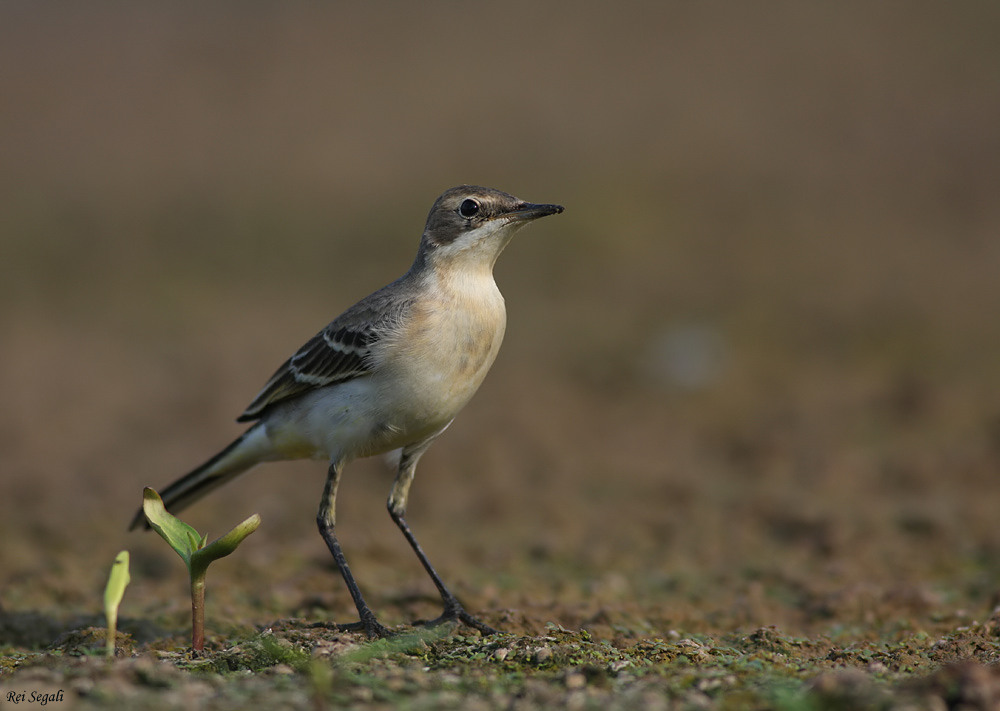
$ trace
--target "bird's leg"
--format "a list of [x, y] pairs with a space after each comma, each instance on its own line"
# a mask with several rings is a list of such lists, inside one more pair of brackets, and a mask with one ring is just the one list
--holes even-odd
[[459, 601], [447, 588], [427, 558], [404, 519], [409, 490], [414, 476], [417, 461], [431, 442], [427, 440], [413, 448], [404, 449], [400, 460], [398, 472], [388, 499], [387, 507], [392, 519], [400, 529], [439, 592], [444, 606], [443, 615], [425, 624], [432, 626], [446, 621], [457, 620], [477, 630], [486, 635], [499, 634], [499, 631], [482, 622], [467, 612]]
[[319, 531], [327, 545], [339, 569], [356, 606], [360, 619], [359, 623], [344, 625], [337, 625], [337, 629], [361, 629], [371, 638], [383, 638], [391, 635], [390, 630], [379, 623], [374, 614], [365, 602], [335, 535], [335, 509], [336, 497], [342, 463], [334, 460], [330, 465], [322, 499], [317, 517], [317, 523]]

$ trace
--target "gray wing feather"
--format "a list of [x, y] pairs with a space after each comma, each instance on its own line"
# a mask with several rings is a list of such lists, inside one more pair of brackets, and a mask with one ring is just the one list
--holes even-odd
[[381, 290], [357, 304], [328, 325], [305, 344], [275, 372], [263, 388], [237, 420], [242, 422], [259, 419], [270, 406], [296, 397], [315, 389], [335, 385], [370, 373], [372, 348], [387, 334], [394, 331], [409, 306], [409, 300], [386, 300]]

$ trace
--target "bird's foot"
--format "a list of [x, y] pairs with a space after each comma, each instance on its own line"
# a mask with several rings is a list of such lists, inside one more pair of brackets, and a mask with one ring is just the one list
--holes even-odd
[[485, 636], [500, 634], [501, 632], [483, 622], [466, 611], [462, 605], [456, 600], [446, 600], [443, 613], [438, 617], [432, 620], [427, 621], [420, 623], [427, 627], [434, 627], [445, 623], [454, 622], [460, 623], [477, 630]]
[[308, 627], [317, 628], [330, 629], [342, 632], [364, 632], [370, 639], [387, 639], [397, 634], [377, 621], [373, 614], [369, 613], [361, 618], [358, 622], [346, 623], [320, 622], [313, 623]]

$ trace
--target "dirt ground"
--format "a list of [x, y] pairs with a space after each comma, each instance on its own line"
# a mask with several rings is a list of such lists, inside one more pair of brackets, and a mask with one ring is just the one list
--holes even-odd
[[[1000, 708], [1000, 277], [1000, 8], [991, 4], [643, 4], [311, 6], [3, 6], [0, 16], [0, 120], [0, 708], [51, 692], [53, 708], [325, 707], [388, 708]], [[373, 609], [402, 636], [376, 643], [312, 623], [353, 621], [356, 612], [314, 525], [325, 465], [306, 461], [262, 466], [182, 515], [213, 538], [255, 511], [262, 527], [208, 575], [208, 654], [188, 654], [189, 604], [183, 563], [154, 535], [125, 532], [145, 485], [163, 487], [241, 433], [233, 421], [279, 363], [334, 315], [409, 267], [429, 204], [445, 188], [465, 182], [492, 185], [533, 201], [563, 203], [567, 211], [520, 232], [496, 267], [510, 322], [501, 356], [478, 395], [422, 460], [410, 498], [409, 522], [442, 576], [470, 608], [504, 635], [407, 627], [440, 612], [434, 589], [383, 508], [393, 473], [378, 459], [349, 467], [339, 494], [338, 528], [347, 557]], [[101, 658], [104, 584], [116, 552], [130, 550], [133, 576], [122, 605], [120, 656], [112, 664]]]

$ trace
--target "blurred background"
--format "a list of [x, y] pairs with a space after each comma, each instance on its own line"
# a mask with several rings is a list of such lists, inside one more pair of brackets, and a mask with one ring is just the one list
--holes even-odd
[[[533, 629], [546, 620], [657, 632], [672, 626], [781, 624], [792, 626], [981, 614], [994, 604], [1000, 565], [1000, 277], [1000, 5], [993, 3], [515, 3], [426, 3], [2, 4], [0, 14], [0, 606], [9, 611], [94, 612], [115, 551], [130, 547], [135, 567], [124, 616], [172, 611], [184, 627], [184, 568], [155, 537], [123, 532], [145, 485], [163, 487], [242, 432], [233, 421], [279, 364], [334, 315], [409, 268], [430, 203], [446, 188], [466, 182], [497, 187], [531, 201], [562, 203], [567, 211], [522, 231], [496, 267], [510, 316], [505, 346], [482, 391], [423, 460], [411, 497], [409, 521], [446, 580], [496, 624]], [[213, 538], [256, 510], [264, 525], [232, 560], [218, 564], [214, 615], [260, 625], [276, 617], [350, 618], [354, 611], [314, 526], [325, 465], [303, 462], [262, 466], [184, 514]], [[337, 519], [347, 555], [372, 603], [392, 624], [435, 612], [433, 589], [383, 509], [392, 474], [376, 459], [347, 469]]]

